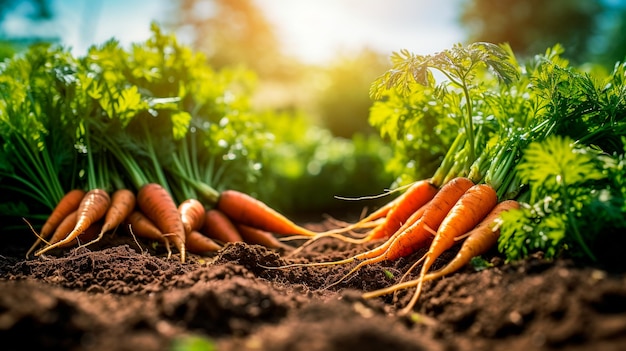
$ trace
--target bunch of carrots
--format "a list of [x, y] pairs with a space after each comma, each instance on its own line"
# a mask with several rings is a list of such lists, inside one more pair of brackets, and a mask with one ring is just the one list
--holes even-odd
[[[521, 150], [532, 141], [544, 139], [559, 121], [546, 114], [526, 115], [532, 104], [526, 97], [515, 94], [518, 85], [530, 85], [528, 76], [521, 78], [509, 48], [486, 43], [475, 43], [466, 47], [458, 46], [434, 55], [418, 56], [405, 52], [394, 57], [394, 67], [374, 82], [371, 92], [373, 98], [384, 98], [389, 90], [397, 94], [411, 94], [426, 91], [419, 87], [426, 86], [435, 93], [436, 103], [453, 109], [445, 116], [455, 116], [459, 126], [457, 134], [432, 177], [411, 183], [401, 195], [356, 223], [344, 226], [347, 232], [361, 228], [372, 228], [362, 237], [348, 236], [338, 231], [318, 234], [302, 245], [307, 246], [321, 238], [330, 237], [354, 243], [364, 243], [376, 240], [384, 240], [380, 245], [342, 260], [323, 262], [300, 263], [266, 268], [273, 269], [308, 266], [328, 266], [357, 263], [348, 273], [326, 287], [337, 285], [366, 265], [399, 259], [425, 249], [425, 254], [410, 267], [395, 285], [375, 291], [365, 292], [363, 298], [372, 298], [396, 292], [402, 289], [417, 288], [409, 302], [400, 312], [404, 314], [410, 313], [421, 295], [424, 283], [456, 272], [474, 257], [485, 253], [496, 246], [502, 223], [501, 213], [519, 208], [519, 198], [525, 193], [515, 167], [521, 157]], [[490, 113], [477, 116], [474, 106], [487, 98], [487, 89], [478, 79], [486, 74], [497, 75], [504, 84], [490, 88], [507, 93], [488, 96], [492, 104], [482, 109], [491, 108]], [[455, 257], [441, 269], [431, 272], [431, 268], [437, 258], [463, 240]], [[431, 70], [436, 70], [449, 79], [438, 87]], [[422, 264], [416, 279], [406, 280], [414, 269]], [[508, 99], [506, 103], [498, 104], [497, 98]]]
[[272, 248], [290, 249], [291, 247], [280, 242], [273, 234], [314, 236], [318, 234], [296, 224], [264, 203], [242, 192], [231, 190], [222, 191], [214, 207], [208, 207], [198, 200], [190, 198], [177, 205], [167, 190], [157, 183], [148, 183], [142, 187], [137, 194], [128, 189], [118, 189], [110, 195], [107, 191], [97, 188], [86, 192], [80, 189], [71, 190], [61, 200], [48, 218], [38, 234], [38, 239], [28, 252], [28, 256], [41, 242], [45, 242], [45, 246], [34, 253], [38, 256], [56, 248], [79, 244], [88, 245], [98, 241], [106, 234], [120, 228], [126, 229], [138, 237], [162, 242], [171, 255], [170, 246], [174, 246], [179, 252], [181, 261], [185, 261], [187, 251], [198, 254], [203, 254], [219, 250], [225, 244], [231, 242], [243, 242], [262, 245]]

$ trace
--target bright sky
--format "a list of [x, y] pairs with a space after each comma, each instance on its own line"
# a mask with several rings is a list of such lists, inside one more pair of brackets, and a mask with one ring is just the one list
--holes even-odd
[[[406, 49], [419, 54], [427, 54], [439, 51], [464, 40], [463, 33], [456, 23], [459, 0], [434, 1], [430, 0], [254, 0], [264, 12], [269, 21], [273, 23], [280, 38], [285, 45], [285, 51], [311, 63], [322, 63], [341, 51], [358, 49], [366, 46], [385, 53]], [[78, 53], [82, 53], [90, 44], [99, 44], [115, 36], [123, 44], [145, 40], [150, 34], [149, 25], [152, 20], [162, 21], [172, 3], [166, 0], [53, 0], [53, 9], [60, 20], [56, 26], [34, 26], [26, 20], [10, 19], [5, 23], [4, 32], [23, 33], [27, 32], [50, 33], [60, 30], [63, 44], [71, 47]]]

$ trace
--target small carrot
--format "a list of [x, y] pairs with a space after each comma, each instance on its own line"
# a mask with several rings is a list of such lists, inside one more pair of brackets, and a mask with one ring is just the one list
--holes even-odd
[[240, 242], [244, 241], [231, 219], [218, 209], [208, 209], [205, 214], [205, 220], [203, 229], [203, 233], [209, 237], [222, 243], [235, 242]]
[[186, 235], [181, 216], [175, 203], [170, 193], [162, 186], [156, 183], [148, 183], [140, 188], [137, 197], [137, 203], [139, 208], [159, 229], [163, 234], [167, 236], [180, 252], [180, 258], [181, 262], [185, 262], [186, 256], [185, 243]]
[[457, 254], [446, 266], [439, 270], [428, 274], [420, 278], [394, 285], [390, 287], [369, 292], [362, 294], [363, 298], [372, 298], [389, 294], [397, 291], [403, 289], [417, 286], [420, 281], [431, 281], [451, 274], [457, 271], [470, 262], [472, 258], [485, 253], [493, 247], [497, 242], [500, 232], [498, 219], [501, 213], [514, 209], [519, 208], [519, 203], [514, 200], [505, 200], [496, 205], [488, 215], [473, 229], [467, 233], [467, 238], [463, 243]]
[[285, 244], [279, 241], [272, 233], [256, 228], [252, 227], [242, 224], [235, 224], [237, 230], [240, 234], [245, 242], [251, 244], [255, 244], [262, 245], [269, 248], [284, 249], [289, 251], [293, 249], [292, 247]]
[[[487, 184], [479, 184], [473, 186], [467, 190], [450, 211], [441, 224], [437, 231], [429, 250], [425, 255], [425, 259], [421, 270], [420, 277], [424, 277], [436, 259], [445, 251], [451, 248], [454, 244], [456, 237], [463, 235], [471, 230], [479, 224], [492, 210], [497, 205], [497, 194], [493, 187]], [[407, 314], [413, 307], [421, 292], [422, 283], [418, 283], [417, 289], [410, 302], [401, 313]]]
[[202, 228], [205, 220], [205, 210], [204, 206], [201, 202], [196, 199], [191, 198], [185, 200], [178, 206], [178, 210], [181, 216], [181, 218], [186, 235], [187, 234], [194, 230], [198, 230]]
[[206, 236], [197, 230], [193, 230], [188, 233], [185, 244], [189, 252], [196, 254], [202, 255], [211, 252], [217, 251], [223, 247], [218, 244], [210, 238]]
[[281, 235], [296, 235], [315, 236], [317, 233], [302, 227], [296, 224], [266, 204], [244, 193], [233, 190], [226, 190], [221, 193], [216, 207], [235, 222], [240, 223]]
[[71, 213], [64, 218], [62, 222], [58, 225], [47, 244], [51, 245], [61, 241], [69, 234], [76, 225], [77, 221], [78, 211], [76, 210]]
[[121, 224], [135, 208], [136, 202], [136, 196], [130, 189], [119, 189], [114, 191], [111, 197], [111, 203], [109, 209], [107, 210], [101, 230], [96, 239], [90, 242], [89, 244], [95, 243], [101, 239], [105, 233], [115, 228]]
[[364, 243], [380, 239], [385, 239], [391, 236], [407, 221], [409, 217], [433, 198], [439, 189], [428, 180], [422, 180], [414, 183], [401, 195], [390, 202], [392, 206], [386, 208], [387, 214], [381, 224], [374, 227], [365, 237], [357, 239], [350, 238], [338, 235], [332, 230], [318, 234], [305, 243], [301, 247], [310, 245], [312, 241], [320, 239], [324, 237], [334, 237], [346, 242], [358, 244]]
[[74, 228], [63, 240], [48, 246], [35, 253], [36, 256], [40, 255], [54, 248], [70, 242], [87, 229], [92, 224], [104, 217], [110, 205], [110, 197], [106, 191], [102, 189], [92, 189], [86, 193], [81, 202], [78, 209], [76, 226]]
[[56, 229], [65, 218], [71, 213], [78, 209], [79, 205], [85, 194], [85, 191], [81, 189], [74, 189], [69, 191], [63, 196], [54, 209], [42, 227], [36, 241], [26, 253], [26, 257], [28, 257], [40, 243], [54, 233]]
[[135, 210], [125, 219], [125, 224], [127, 224], [131, 232], [135, 235], [149, 240], [153, 240], [158, 241], [163, 243], [168, 253], [167, 257], [171, 257], [170, 241], [167, 236], [164, 235], [152, 221], [139, 211]]
[[454, 179], [442, 186], [435, 196], [423, 208], [423, 213], [412, 225], [404, 226], [382, 244], [375, 248], [343, 260], [327, 262], [301, 263], [275, 267], [265, 267], [268, 268], [281, 268], [303, 266], [320, 266], [350, 263], [359, 260], [363, 260], [340, 279], [327, 287], [329, 287], [337, 284], [362, 267], [366, 265], [388, 260], [389, 261], [397, 259], [408, 255], [425, 246], [432, 237], [430, 230], [436, 230], [445, 217], [459, 199], [470, 187], [474, 185], [472, 181], [466, 178], [460, 177]]
[[76, 246], [85, 243], [89, 243], [93, 242], [93, 239], [97, 237], [102, 227], [102, 221], [98, 221], [90, 226], [85, 231], [80, 234], [73, 240], [67, 244], [63, 244], [58, 247], [64, 248]]

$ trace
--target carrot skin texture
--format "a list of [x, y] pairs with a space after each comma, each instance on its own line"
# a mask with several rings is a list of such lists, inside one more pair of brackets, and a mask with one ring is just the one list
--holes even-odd
[[140, 188], [137, 197], [137, 204], [139, 208], [159, 229], [173, 243], [180, 253], [180, 258], [181, 262], [185, 262], [186, 256], [185, 242], [186, 236], [185, 231], [180, 214], [176, 205], [172, 197], [167, 190], [157, 183], [148, 183]]
[[170, 245], [170, 241], [167, 236], [164, 235], [152, 221], [139, 211], [135, 210], [125, 219], [125, 224], [128, 225], [133, 234], [144, 239], [153, 240], [161, 242], [165, 245], [169, 257], [171, 253]]
[[39, 237], [27, 252], [26, 254], [27, 258], [32, 252], [42, 241], [42, 239], [46, 239], [53, 234], [56, 229], [65, 218], [73, 212], [77, 210], [80, 204], [80, 203], [86, 192], [81, 189], [74, 189], [67, 192], [59, 202], [46, 221], [40, 230]]
[[228, 216], [232, 221], [268, 231], [276, 234], [285, 235], [292, 235], [315, 236], [317, 233], [299, 226], [266, 204], [254, 198], [247, 194], [233, 190], [226, 190], [221, 193], [217, 204], [217, 208]]
[[98, 236], [101, 230], [102, 226], [102, 221], [98, 221], [90, 226], [89, 228], [78, 235], [75, 239], [68, 243], [58, 246], [61, 248], [73, 247], [79, 245], [85, 245], [85, 243], [89, 243], [93, 242], [92, 240]]
[[485, 218], [485, 219], [469, 232], [467, 238], [463, 243], [456, 256], [445, 266], [437, 271], [426, 274], [424, 277], [401, 283], [390, 287], [369, 292], [362, 294], [363, 298], [372, 298], [392, 293], [398, 290], [417, 286], [420, 281], [431, 281], [451, 274], [457, 271], [470, 262], [472, 258], [485, 253], [491, 249], [497, 242], [500, 233], [499, 228], [496, 224], [496, 220], [500, 214], [506, 211], [519, 208], [519, 203], [514, 200], [505, 200], [496, 205], [490, 213]]
[[118, 189], [111, 195], [111, 204], [105, 216], [104, 223], [99, 234], [97, 239], [93, 242], [100, 240], [105, 233], [115, 228], [121, 224], [135, 208], [136, 204], [136, 197], [134, 193], [128, 189]]
[[61, 241], [69, 234], [76, 225], [77, 221], [78, 211], [76, 210], [71, 213], [64, 218], [62, 222], [58, 225], [49, 241], [50, 246], [51, 245]]
[[438, 191], [437, 187], [432, 184], [429, 180], [422, 180], [415, 183], [403, 194], [401, 198], [389, 212], [383, 224], [372, 230], [366, 237], [365, 241], [388, 238], [395, 233], [410, 216], [433, 198]]
[[222, 246], [218, 244], [210, 238], [206, 236], [200, 232], [196, 230], [192, 230], [187, 236], [185, 245], [187, 246], [187, 251], [195, 254], [202, 255], [211, 252], [215, 252], [222, 248]]
[[87, 229], [92, 224], [104, 217], [110, 205], [111, 200], [109, 195], [104, 189], [92, 189], [86, 193], [81, 202], [77, 211], [77, 220], [75, 228], [62, 240], [38, 251], [35, 255], [40, 255], [53, 248], [70, 242]]
[[[471, 187], [457, 202], [443, 221], [427, 253], [421, 270], [420, 277], [424, 277], [436, 259], [445, 251], [452, 247], [455, 242], [455, 238], [468, 232], [478, 225], [489, 213], [497, 205], [497, 196], [496, 192], [490, 185], [484, 184], [480, 184]], [[416, 291], [408, 305], [402, 311], [402, 313], [408, 313], [413, 307], [421, 293], [422, 284], [422, 280], [419, 281]]]
[[395, 240], [391, 243], [391, 248], [385, 252], [385, 260], [394, 260], [408, 255], [423, 247], [424, 243], [432, 238], [432, 235], [428, 229], [436, 231], [444, 219], [459, 199], [474, 183], [467, 178], [462, 177], [458, 177], [445, 184], [428, 204], [421, 218], [411, 226], [403, 233], [397, 236]]
[[204, 224], [205, 218], [205, 210], [204, 206], [201, 202], [196, 199], [191, 198], [184, 201], [178, 206], [178, 211], [180, 212], [181, 218], [186, 235], [187, 234], [194, 230], [200, 230]]
[[225, 214], [219, 210], [215, 209], [208, 209], [205, 214], [205, 219], [203, 229], [203, 233], [210, 238], [214, 239], [222, 243], [235, 242], [243, 242], [244, 240], [231, 219]]
[[270, 248], [291, 250], [293, 248], [284, 244], [277, 239], [272, 233], [256, 228], [252, 227], [242, 224], [234, 224], [245, 242], [251, 244], [256, 244], [264, 246]]

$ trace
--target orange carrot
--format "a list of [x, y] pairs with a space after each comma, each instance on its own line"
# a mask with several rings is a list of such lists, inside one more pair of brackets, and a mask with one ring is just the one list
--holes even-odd
[[205, 221], [203, 229], [203, 233], [209, 237], [222, 243], [235, 242], [241, 242], [244, 240], [233, 223], [223, 212], [215, 209], [206, 210]]
[[136, 202], [136, 198], [134, 193], [128, 189], [118, 189], [112, 194], [110, 207], [106, 213], [104, 221], [101, 230], [96, 239], [89, 243], [90, 244], [94, 243], [100, 240], [105, 233], [115, 228], [121, 224], [135, 208]]
[[372, 240], [388, 238], [396, 232], [408, 218], [425, 204], [429, 202], [435, 195], [438, 191], [437, 187], [432, 184], [429, 180], [421, 180], [413, 184], [403, 195], [400, 201], [391, 209], [382, 225], [374, 228], [363, 240], [365, 242]]
[[232, 221], [268, 231], [276, 234], [285, 235], [296, 235], [315, 236], [317, 233], [297, 225], [281, 214], [264, 203], [244, 193], [233, 190], [226, 190], [221, 193], [217, 204], [217, 208], [229, 217]]
[[58, 225], [47, 244], [51, 245], [61, 241], [69, 234], [76, 225], [77, 221], [78, 211], [76, 210], [71, 213], [64, 218], [62, 222]]
[[400, 196], [390, 202], [393, 205], [386, 209], [387, 214], [383, 222], [372, 229], [365, 237], [357, 239], [350, 238], [338, 235], [336, 230], [331, 230], [327, 232], [319, 233], [301, 246], [302, 247], [310, 245], [312, 241], [325, 237], [334, 237], [346, 242], [359, 244], [376, 240], [388, 238], [396, 232], [403, 224], [407, 222], [408, 218], [422, 207], [434, 197], [438, 190], [429, 180], [421, 180], [412, 184], [407, 191]]
[[90, 226], [85, 231], [80, 234], [73, 240], [67, 244], [63, 244], [58, 247], [63, 248], [71, 247], [79, 245], [83, 243], [89, 243], [93, 242], [93, 239], [97, 237], [102, 227], [102, 221], [98, 221]]
[[[428, 252], [426, 253], [424, 262], [421, 270], [420, 277], [424, 277], [436, 259], [445, 251], [449, 249], [454, 245], [456, 237], [466, 234], [481, 222], [497, 204], [497, 194], [492, 186], [485, 184], [479, 184], [471, 187], [458, 201], [450, 211], [443, 221], [438, 229]], [[412, 309], [421, 292], [422, 283], [420, 282], [414, 295], [409, 304], [403, 309], [402, 313], [407, 313]]]
[[178, 206], [178, 210], [180, 214], [184, 229], [186, 234], [188, 234], [192, 231], [201, 229], [204, 223], [205, 219], [205, 210], [204, 206], [201, 202], [196, 199], [191, 198], [185, 200]]
[[453, 273], [457, 271], [470, 262], [472, 258], [485, 253], [493, 247], [497, 242], [500, 233], [498, 219], [501, 213], [513, 209], [519, 208], [519, 203], [514, 200], [505, 200], [496, 205], [490, 213], [475, 228], [468, 232], [467, 238], [462, 245], [457, 254], [446, 266], [439, 270], [428, 274], [420, 278], [394, 285], [390, 287], [369, 292], [362, 294], [363, 298], [372, 298], [392, 293], [399, 290], [417, 286], [420, 281], [428, 281], [437, 279]]
[[129, 226], [129, 230], [135, 235], [149, 240], [153, 240], [161, 242], [164, 244], [168, 253], [167, 257], [171, 257], [170, 241], [167, 236], [164, 235], [152, 221], [139, 211], [134, 211], [125, 219], [125, 223]]
[[252, 227], [242, 224], [235, 224], [238, 231], [246, 243], [262, 245], [269, 248], [292, 250], [293, 248], [279, 241], [272, 233], [256, 228]]
[[170, 193], [162, 186], [156, 183], [150, 183], [141, 187], [137, 196], [137, 203], [139, 208], [159, 229], [163, 234], [167, 236], [180, 252], [180, 258], [181, 262], [185, 262], [186, 256], [185, 243], [186, 235], [181, 216], [175, 203]]
[[423, 207], [423, 214], [412, 225], [404, 226], [390, 237], [387, 241], [377, 247], [370, 250], [343, 260], [327, 262], [318, 262], [302, 264], [294, 264], [277, 267], [265, 267], [268, 268], [281, 268], [301, 266], [320, 266], [350, 263], [359, 260], [363, 260], [340, 279], [327, 287], [329, 287], [337, 284], [362, 267], [366, 265], [375, 263], [387, 260], [391, 261], [408, 255], [424, 247], [432, 238], [431, 230], [436, 230], [457, 201], [468, 189], [474, 185], [472, 181], [466, 178], [460, 177], [454, 179], [442, 186], [432, 200]]
[[35, 255], [40, 255], [51, 249], [70, 242], [87, 229], [92, 224], [104, 217], [110, 205], [110, 197], [106, 191], [102, 189], [92, 189], [86, 193], [81, 202], [78, 209], [76, 227], [62, 240], [46, 247], [38, 251]]
[[223, 247], [218, 244], [210, 238], [206, 236], [200, 232], [196, 230], [192, 230], [187, 236], [185, 245], [186, 245], [188, 251], [192, 253], [202, 255], [211, 252], [217, 251]]
[[61, 222], [71, 213], [77, 210], [81, 201], [85, 194], [85, 191], [81, 189], [73, 189], [65, 194], [58, 203], [42, 227], [40, 232], [36, 241], [26, 253], [27, 258], [37, 246], [45, 239], [52, 235]]

